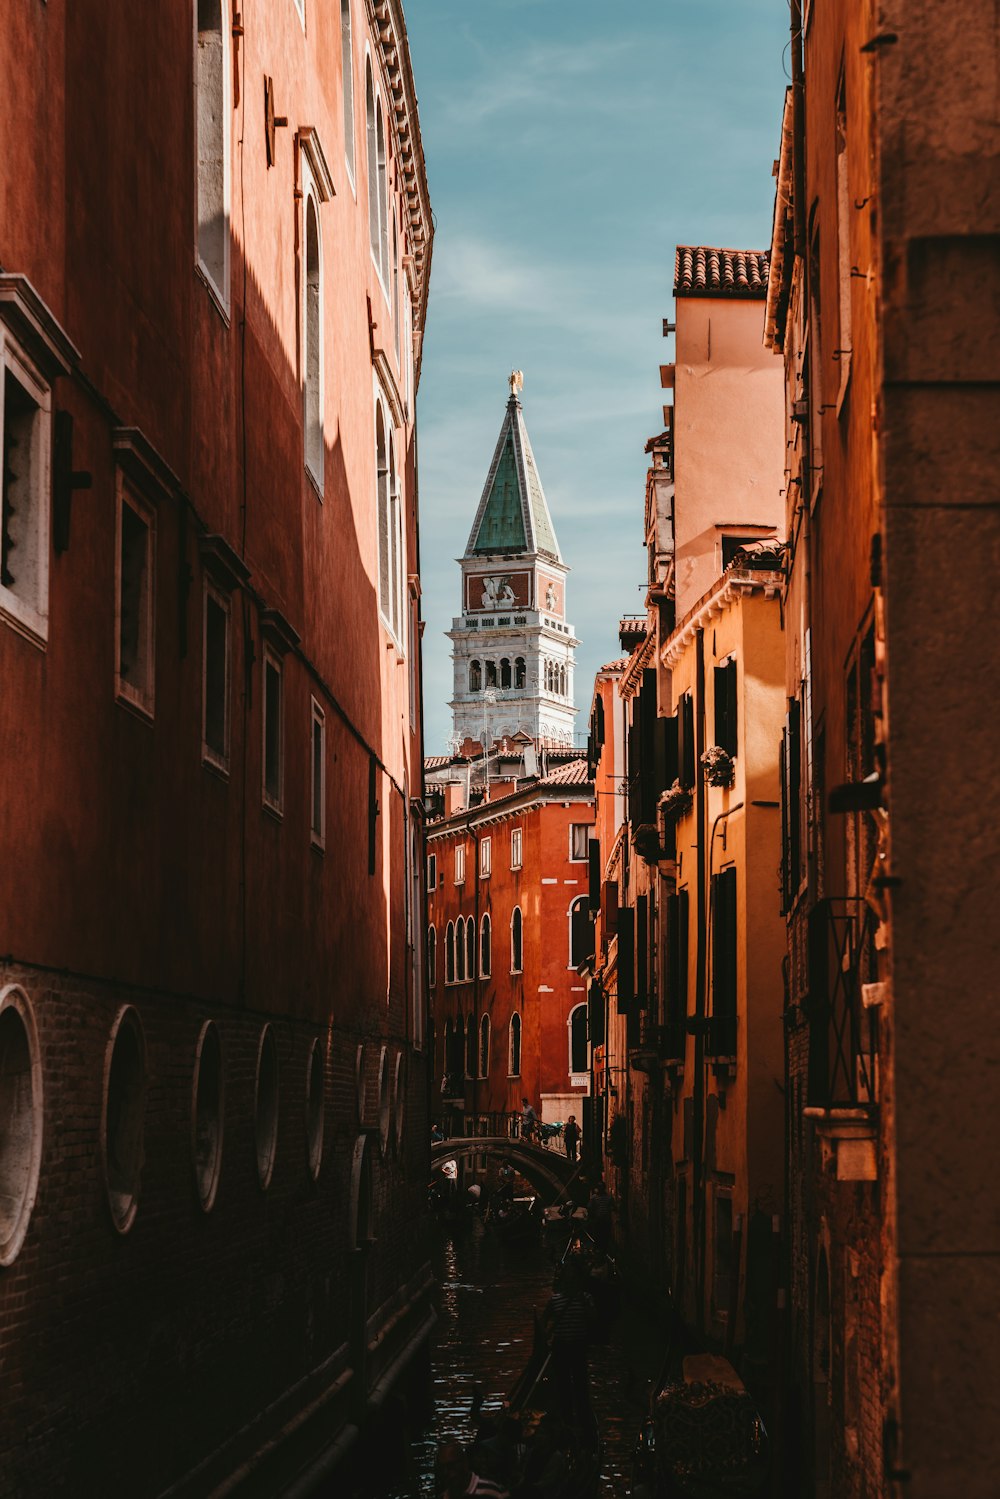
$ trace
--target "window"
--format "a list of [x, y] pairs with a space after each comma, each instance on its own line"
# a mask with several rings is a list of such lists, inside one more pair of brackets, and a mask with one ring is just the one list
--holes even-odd
[[214, 1203], [220, 1173], [222, 1152], [224, 1087], [221, 1043], [217, 1026], [210, 1020], [203, 1025], [198, 1041], [195, 1060], [193, 1137], [195, 1182], [200, 1206], [207, 1213]]
[[578, 823], [570, 825], [570, 860], [586, 862], [589, 857], [589, 842], [591, 831], [591, 824]]
[[465, 846], [461, 844], [455, 847], [454, 854], [454, 884], [460, 884], [464, 883], [465, 877]]
[[320, 849], [325, 848], [326, 811], [325, 782], [325, 715], [323, 710], [313, 698], [311, 704], [311, 808], [310, 831], [312, 844]]
[[501, 688], [510, 689], [512, 680], [510, 660], [507, 658], [501, 658], [500, 665], [500, 684]]
[[587, 1003], [581, 1003], [572, 1009], [568, 1018], [569, 1046], [569, 1070], [572, 1077], [576, 1078], [587, 1074], [589, 1069], [587, 1022]]
[[379, 263], [379, 225], [378, 170], [375, 100], [370, 60], [366, 60], [366, 109], [368, 201], [370, 242], [371, 253], [377, 267]]
[[465, 931], [466, 956], [465, 965], [465, 977], [470, 980], [476, 976], [476, 928], [473, 918], [469, 917], [466, 922]]
[[389, 514], [391, 593], [391, 627], [398, 643], [402, 644], [403, 632], [404, 570], [400, 498], [393, 437], [390, 432], [388, 445], [389, 453]]
[[220, 769], [228, 771], [230, 728], [230, 604], [228, 598], [206, 581], [204, 597], [203, 632], [203, 758]]
[[511, 972], [521, 972], [523, 954], [522, 949], [523, 929], [522, 914], [519, 907], [515, 907], [511, 919]]
[[120, 479], [118, 519], [116, 666], [116, 688], [120, 698], [152, 717], [154, 703], [154, 533], [152, 512], [127, 490]]
[[388, 451], [385, 418], [382, 403], [377, 401], [375, 417], [378, 537], [379, 585], [379, 607], [384, 621], [391, 626], [392, 619], [393, 564], [392, 551]]
[[723, 749], [733, 758], [737, 757], [738, 747], [737, 690], [737, 664], [734, 658], [714, 669], [715, 744]]
[[264, 804], [272, 810], [280, 814], [283, 806], [283, 668], [278, 658], [265, 648], [263, 667], [263, 705], [262, 709], [263, 759], [262, 792]]
[[518, 827], [511, 830], [510, 857], [510, 868], [513, 870], [522, 868], [522, 829]]
[[509, 1028], [508, 1063], [508, 1075], [512, 1077], [520, 1076], [521, 1069], [521, 1038], [522, 1022], [520, 1014], [514, 1013], [511, 1018]]
[[464, 917], [459, 917], [456, 926], [456, 982], [462, 982], [467, 978], [466, 959], [466, 946], [465, 929], [466, 925]]
[[587, 896], [580, 896], [570, 905], [569, 917], [570, 931], [569, 954], [569, 967], [575, 969], [593, 955], [594, 947], [594, 931]]
[[746, 546], [761, 538], [755, 537], [732, 535], [723, 535], [721, 539], [722, 561], [723, 571], [734, 561], [738, 552]]
[[735, 1057], [737, 1049], [737, 871], [731, 867], [712, 877], [712, 1023], [710, 1035], [710, 1055]]
[[480, 843], [480, 853], [479, 870], [480, 878], [489, 878], [491, 873], [491, 837], [484, 837]]
[[0, 326], [0, 372], [3, 382], [0, 398], [0, 437], [2, 444], [0, 507], [0, 612], [38, 642], [47, 638], [49, 527], [49, 454], [51, 446], [51, 400], [49, 387], [39, 379], [9, 335]]
[[313, 193], [309, 190], [306, 197], [305, 220], [305, 291], [303, 325], [303, 363], [304, 385], [303, 408], [305, 466], [322, 493], [324, 465], [322, 331], [323, 313], [321, 247], [317, 206]]
[[428, 927], [427, 938], [427, 962], [428, 986], [432, 988], [436, 986], [436, 930], [433, 924]]
[[224, 311], [229, 309], [229, 90], [226, 27], [222, 0], [197, 0], [197, 38], [195, 62], [195, 93], [197, 160], [197, 264]]
[[490, 1020], [488, 1015], [484, 1014], [480, 1019], [479, 1050], [479, 1070], [478, 1074], [481, 1079], [487, 1079], [489, 1075], [490, 1049]]
[[381, 101], [376, 99], [376, 135], [379, 211], [379, 248], [378, 263], [384, 286], [388, 286], [389, 274], [388, 192], [387, 187], [387, 163], [384, 121]]
[[350, 0], [341, 0], [342, 81], [345, 149], [345, 158], [352, 185], [355, 179], [355, 145], [353, 79], [353, 56]]
[[519, 657], [515, 659], [514, 668], [514, 685], [515, 689], [523, 689], [525, 686], [525, 663], [524, 658]]
[[119, 1014], [112, 1034], [105, 1074], [102, 1139], [104, 1171], [108, 1200], [115, 1226], [122, 1234], [132, 1226], [137, 1209], [142, 1164], [146, 1097], [146, 1056], [143, 1032], [136, 1010], [126, 1006]]
[[465, 1063], [465, 1073], [468, 1078], [476, 1077], [477, 1057], [477, 1029], [472, 1014], [468, 1018], [465, 1035], [466, 1040]]
[[435, 890], [437, 885], [437, 858], [436, 854], [429, 854], [427, 858], [427, 887], [429, 891]]
[[445, 984], [454, 984], [456, 976], [455, 949], [455, 930], [454, 923], [449, 920], [446, 930], [445, 977]]
[[470, 663], [469, 672], [469, 692], [478, 692], [482, 690], [482, 673], [481, 664], [477, 659], [473, 659]]
[[693, 699], [691, 693], [685, 693], [680, 700], [678, 710], [678, 767], [680, 784], [684, 787], [693, 787], [696, 781], [695, 770], [695, 751]]
[[490, 660], [485, 663], [485, 676], [486, 686], [495, 688], [497, 685], [497, 669], [495, 661]]
[[480, 942], [480, 976], [485, 978], [491, 975], [491, 916], [487, 913], [482, 916]]

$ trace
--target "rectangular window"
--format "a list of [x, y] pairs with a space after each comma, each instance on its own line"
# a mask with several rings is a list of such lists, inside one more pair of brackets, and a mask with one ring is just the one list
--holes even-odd
[[490, 877], [491, 871], [491, 838], [487, 837], [481, 840], [480, 845], [480, 853], [479, 870], [480, 878], [485, 879]]
[[43, 642], [47, 637], [49, 522], [49, 467], [51, 404], [49, 388], [37, 378], [9, 336], [0, 327], [0, 373], [3, 379], [0, 394], [0, 441], [2, 445], [2, 489], [0, 493], [0, 613], [30, 637]]
[[195, 66], [195, 116], [197, 163], [197, 263], [224, 310], [229, 311], [229, 86], [227, 71], [226, 15], [221, 0], [197, 0], [197, 28]]
[[570, 825], [570, 860], [575, 861], [586, 861], [588, 857], [588, 847], [591, 830], [591, 824], [582, 823]]
[[152, 512], [121, 485], [119, 492], [118, 525], [116, 652], [116, 689], [119, 697], [151, 717], [154, 709], [154, 663], [155, 649], [154, 626], [154, 532]]
[[714, 743], [736, 759], [738, 749], [737, 694], [737, 664], [734, 658], [714, 668], [714, 704], [715, 714]]
[[311, 702], [311, 812], [310, 830], [312, 844], [321, 849], [325, 848], [326, 816], [325, 776], [326, 767], [325, 746], [325, 714], [314, 698]]
[[457, 845], [454, 852], [454, 884], [460, 884], [464, 883], [465, 877], [465, 849], [464, 845]]
[[522, 868], [522, 828], [514, 828], [511, 832], [510, 859], [510, 866], [512, 870]]
[[712, 1017], [709, 1052], [716, 1056], [735, 1057], [737, 1046], [737, 986], [738, 978], [737, 955], [737, 870], [731, 867], [712, 877]]
[[203, 640], [203, 758], [222, 770], [228, 770], [229, 760], [230, 712], [230, 601], [210, 584], [206, 583], [204, 595]]
[[436, 889], [437, 885], [437, 858], [436, 854], [429, 854], [427, 860], [427, 885], [428, 891], [432, 891]]
[[272, 810], [280, 814], [283, 808], [283, 685], [282, 666], [277, 657], [265, 650], [263, 669], [263, 778], [262, 792], [264, 804]]

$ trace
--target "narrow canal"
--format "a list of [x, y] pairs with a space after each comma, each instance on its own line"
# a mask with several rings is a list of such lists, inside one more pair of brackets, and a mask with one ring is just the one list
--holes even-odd
[[[351, 1499], [431, 1499], [435, 1494], [435, 1466], [438, 1444], [453, 1440], [467, 1445], [475, 1435], [471, 1409], [478, 1389], [486, 1412], [498, 1410], [528, 1359], [532, 1348], [535, 1311], [542, 1311], [552, 1291], [553, 1265], [540, 1243], [506, 1247], [476, 1218], [458, 1232], [440, 1236], [436, 1245], [439, 1288], [439, 1319], [432, 1352], [432, 1407], [422, 1428], [388, 1433], [376, 1471], [374, 1456], [366, 1458], [367, 1473], [352, 1475]], [[609, 1343], [593, 1347], [590, 1356], [591, 1397], [603, 1439], [602, 1496], [623, 1496], [627, 1493], [632, 1447], [647, 1407], [651, 1383], [658, 1369], [659, 1350], [656, 1331], [648, 1318], [626, 1303], [612, 1327]]]

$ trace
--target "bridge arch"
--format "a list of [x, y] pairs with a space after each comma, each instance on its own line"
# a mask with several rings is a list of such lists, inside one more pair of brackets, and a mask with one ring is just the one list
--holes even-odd
[[506, 1136], [462, 1136], [431, 1144], [431, 1166], [438, 1170], [447, 1160], [481, 1154], [491, 1154], [511, 1165], [542, 1194], [551, 1193], [553, 1199], [561, 1194], [574, 1173], [575, 1165], [560, 1155]]

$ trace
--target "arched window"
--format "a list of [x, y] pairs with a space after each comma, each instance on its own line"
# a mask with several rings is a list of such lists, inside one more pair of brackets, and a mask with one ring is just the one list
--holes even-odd
[[456, 982], [463, 982], [466, 976], [465, 965], [465, 921], [464, 917], [459, 917], [456, 926]]
[[376, 100], [376, 140], [378, 175], [380, 252], [378, 259], [384, 282], [389, 282], [389, 242], [388, 219], [387, 166], [385, 132], [381, 100]]
[[466, 923], [466, 977], [471, 980], [475, 977], [476, 967], [476, 932], [474, 920], [470, 916]]
[[428, 983], [429, 987], [436, 987], [436, 927], [432, 924], [428, 927], [427, 942], [427, 963]]
[[566, 670], [565, 665], [560, 665], [559, 670], [559, 695], [566, 696]]
[[306, 198], [305, 224], [306, 268], [303, 340], [304, 404], [304, 453], [306, 467], [322, 490], [324, 449], [323, 428], [322, 311], [322, 277], [320, 236], [316, 201], [311, 191]]
[[589, 1065], [587, 1025], [587, 1004], [576, 1005], [571, 1011], [568, 1018], [569, 1044], [569, 1070], [572, 1075], [577, 1076], [587, 1073]]
[[388, 480], [389, 500], [390, 597], [390, 622], [396, 639], [402, 641], [402, 624], [403, 602], [402, 576], [403, 572], [402, 554], [401, 508], [399, 503], [398, 478], [395, 461], [394, 443], [390, 432], [388, 442], [389, 466]]
[[446, 928], [445, 981], [447, 985], [455, 982], [455, 930], [453, 921], [449, 921]]
[[394, 327], [394, 343], [396, 359], [398, 368], [400, 360], [400, 314], [399, 291], [399, 258], [397, 225], [393, 216], [392, 241], [393, 257], [392, 312]]
[[495, 661], [489, 660], [485, 662], [485, 681], [487, 687], [497, 687], [497, 671]]
[[491, 916], [487, 913], [482, 917], [480, 943], [480, 977], [490, 977], [491, 971]]
[[345, 156], [349, 172], [353, 183], [355, 171], [354, 103], [353, 96], [353, 55], [350, 0], [341, 0], [342, 68], [343, 107], [344, 119]]
[[469, 688], [470, 692], [478, 692], [482, 690], [482, 670], [480, 660], [474, 659], [470, 662], [469, 669]]
[[512, 1077], [520, 1076], [521, 1069], [521, 1039], [522, 1023], [520, 1014], [515, 1012], [511, 1017], [509, 1029], [508, 1064], [508, 1075]]
[[479, 1078], [484, 1079], [489, 1077], [490, 1044], [490, 1020], [488, 1015], [484, 1014], [480, 1021], [479, 1046]]
[[465, 1072], [467, 1077], [472, 1078], [476, 1076], [477, 1054], [477, 1029], [475, 1025], [473, 1015], [469, 1015], [466, 1030], [466, 1045]]
[[569, 967], [576, 969], [590, 956], [593, 950], [592, 924], [590, 917], [588, 898], [582, 896], [573, 901], [569, 910]]
[[500, 662], [500, 684], [501, 688], [511, 688], [511, 668], [509, 658], [502, 658]]
[[523, 929], [522, 914], [519, 907], [515, 907], [511, 919], [511, 972], [518, 972], [522, 971], [522, 947]]
[[519, 657], [515, 659], [514, 683], [515, 689], [523, 689], [525, 686], [525, 663], [524, 658]]
[[381, 401], [376, 401], [375, 428], [379, 570], [379, 607], [385, 621], [391, 625], [391, 610], [392, 549], [390, 537], [390, 509], [388, 452], [386, 422]]
[[379, 221], [377, 135], [374, 91], [370, 61], [366, 60], [366, 121], [369, 223], [371, 253], [378, 265], [380, 248]]

